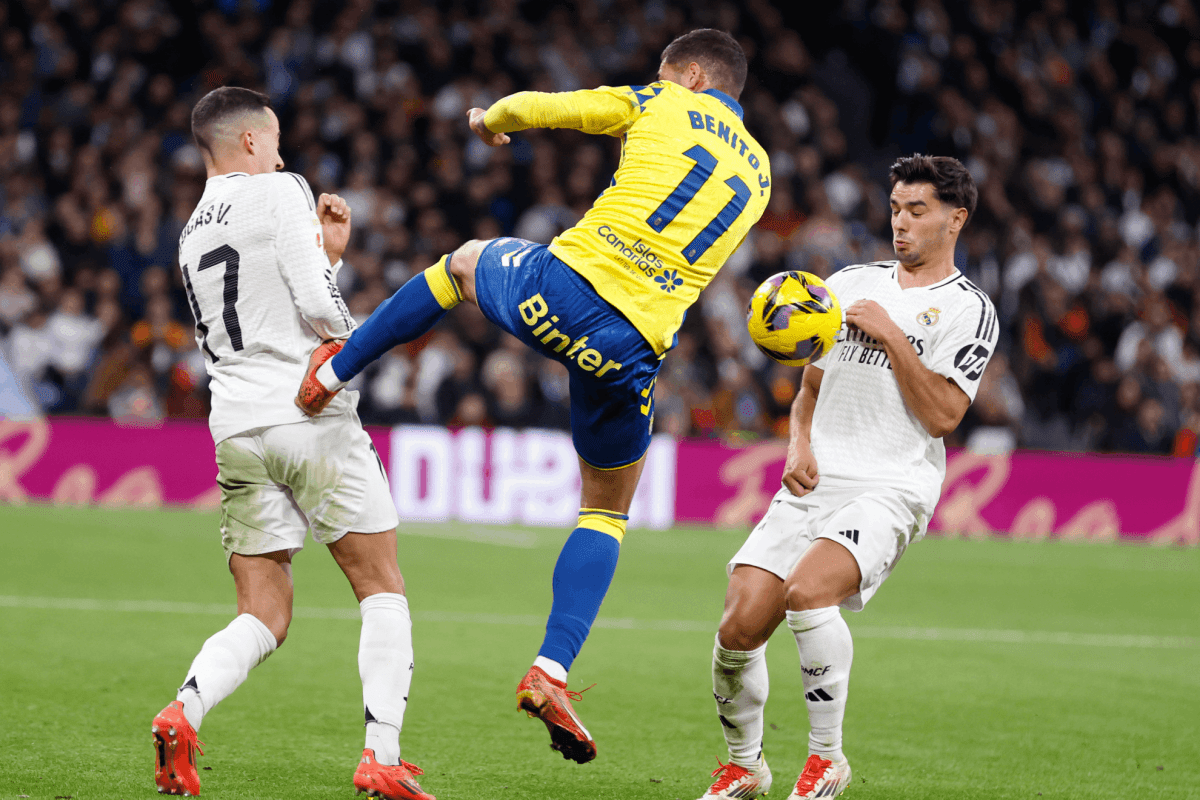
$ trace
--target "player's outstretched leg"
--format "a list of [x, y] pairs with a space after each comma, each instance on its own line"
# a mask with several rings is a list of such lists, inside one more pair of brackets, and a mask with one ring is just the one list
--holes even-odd
[[518, 707], [546, 723], [552, 739], [551, 747], [566, 758], [582, 764], [596, 758], [595, 742], [574, 711], [570, 701], [580, 699], [580, 694], [566, 690], [567, 673], [587, 636], [614, 575], [628, 515], [585, 507], [580, 512], [577, 525], [561, 551], [553, 575], [553, 602], [545, 637], [537, 659], [517, 689]]
[[246, 613], [238, 616], [225, 628], [208, 639], [192, 663], [187, 678], [176, 699], [155, 716], [151, 726], [155, 748], [155, 780], [159, 793], [198, 796], [200, 787], [195, 754], [199, 749], [197, 735], [203, 716], [244, 682], [250, 670], [277, 648], [276, 637], [267, 626], [254, 615]]
[[389, 298], [379, 305], [365, 323], [357, 328], [337, 354], [320, 364], [311, 364], [295, 403], [310, 416], [317, 415], [341, 388], [370, 364], [395, 346], [418, 338], [430, 330], [449, 310], [464, 300], [462, 289], [450, 270], [453, 254], [449, 254], [407, 282]]

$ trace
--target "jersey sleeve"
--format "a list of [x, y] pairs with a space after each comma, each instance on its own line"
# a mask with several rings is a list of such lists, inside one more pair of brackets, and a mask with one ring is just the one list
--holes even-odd
[[344, 338], [354, 329], [354, 323], [335, 283], [335, 269], [329, 262], [324, 246], [321, 224], [316, 214], [312, 191], [303, 177], [291, 173], [279, 173], [271, 183], [270, 202], [275, 230], [276, 252], [280, 271], [291, 292], [293, 300], [301, 315], [322, 339]]
[[597, 135], [620, 135], [630, 128], [640, 113], [640, 108], [631, 87], [602, 87], [596, 89], [556, 93], [547, 93], [527, 91], [513, 94], [499, 100], [489, 108], [484, 119], [485, 126], [493, 132], [506, 133], [534, 128], [567, 128]]
[[973, 403], [984, 371], [995, 349], [998, 337], [998, 326], [995, 308], [990, 299], [982, 291], [968, 287], [950, 319], [945, 334], [935, 343], [929, 364], [932, 371], [952, 381], [967, 394]]

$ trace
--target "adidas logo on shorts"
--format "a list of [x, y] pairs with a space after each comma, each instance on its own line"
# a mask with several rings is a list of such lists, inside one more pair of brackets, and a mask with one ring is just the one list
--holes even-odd
[[851, 540], [855, 544], [859, 543], [859, 529], [852, 529], [850, 530], [845, 530], [837, 531], [837, 534]]

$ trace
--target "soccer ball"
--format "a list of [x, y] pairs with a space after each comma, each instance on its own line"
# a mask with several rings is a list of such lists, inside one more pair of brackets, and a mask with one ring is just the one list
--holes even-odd
[[819, 359], [832, 347], [843, 322], [843, 312], [837, 299], [820, 278], [805, 272], [789, 271], [774, 275], [760, 285], [751, 298], [747, 314], [747, 324], [752, 340], [761, 351], [772, 359], [789, 366], [803, 366]]

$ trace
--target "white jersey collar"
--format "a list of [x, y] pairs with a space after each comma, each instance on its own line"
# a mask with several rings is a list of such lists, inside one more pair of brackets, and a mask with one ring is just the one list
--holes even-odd
[[901, 291], [924, 290], [930, 290], [942, 287], [950, 284], [962, 278], [964, 274], [956, 268], [954, 272], [946, 278], [934, 284], [926, 286], [909, 287], [907, 289], [899, 287], [898, 275], [899, 267], [899, 262], [894, 262], [892, 269], [892, 280]]

